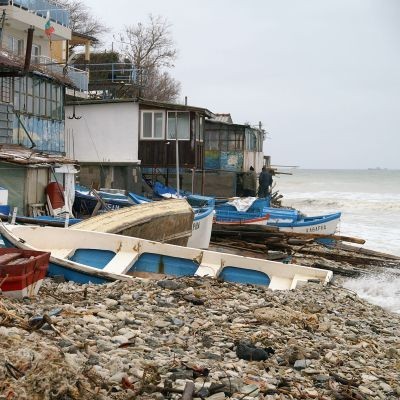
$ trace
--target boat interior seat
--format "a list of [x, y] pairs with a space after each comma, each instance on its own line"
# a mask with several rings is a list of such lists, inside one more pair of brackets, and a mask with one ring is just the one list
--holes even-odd
[[200, 276], [204, 277], [205, 276], [216, 277], [218, 272], [219, 271], [221, 267], [219, 263], [218, 264], [210, 263], [204, 263], [202, 262], [195, 274], [196, 276]]
[[75, 251], [75, 249], [70, 249], [55, 249], [43, 250], [51, 252], [51, 256], [54, 257], [61, 259], [67, 259], [73, 255]]
[[113, 273], [119, 274], [123, 274], [127, 272], [136, 261], [138, 258], [139, 253], [130, 251], [129, 252], [119, 251], [112, 259], [103, 269], [103, 271]]

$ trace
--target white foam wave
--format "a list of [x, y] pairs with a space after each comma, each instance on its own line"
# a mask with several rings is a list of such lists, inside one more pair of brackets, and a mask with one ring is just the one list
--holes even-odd
[[400, 275], [388, 272], [377, 275], [352, 279], [347, 279], [343, 284], [344, 287], [357, 293], [362, 298], [371, 303], [382, 307], [388, 310], [396, 313], [400, 313]]
[[367, 211], [377, 211], [400, 212], [400, 195], [394, 194], [366, 193], [334, 192], [321, 191], [319, 192], [293, 192], [284, 195], [283, 201], [284, 205], [294, 207], [300, 207], [324, 209], [328, 209], [346, 211], [360, 210]]

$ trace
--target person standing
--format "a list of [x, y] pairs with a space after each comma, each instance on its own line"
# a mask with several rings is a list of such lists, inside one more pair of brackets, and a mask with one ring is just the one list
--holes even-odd
[[243, 176], [243, 184], [242, 182], [243, 190], [243, 196], [246, 197], [255, 197], [256, 195], [257, 180], [257, 176], [253, 166], [251, 166], [249, 172], [246, 172]]
[[259, 176], [259, 184], [258, 197], [266, 197], [270, 194], [273, 180], [272, 177], [271, 173], [268, 171], [266, 166], [262, 166], [262, 171]]

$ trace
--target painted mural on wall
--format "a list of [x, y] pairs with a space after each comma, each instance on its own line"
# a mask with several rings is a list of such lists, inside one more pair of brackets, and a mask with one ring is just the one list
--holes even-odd
[[227, 171], [240, 172], [243, 166], [243, 153], [235, 151], [223, 151], [209, 150], [205, 152], [205, 168], [209, 170], [223, 170]]
[[215, 170], [219, 170], [220, 168], [220, 152], [216, 150], [206, 150], [205, 153], [205, 162], [204, 160], [205, 169]]

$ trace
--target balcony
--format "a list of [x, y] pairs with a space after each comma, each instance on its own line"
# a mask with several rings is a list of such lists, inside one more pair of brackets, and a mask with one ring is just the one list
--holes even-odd
[[41, 65], [53, 73], [66, 76], [74, 83], [76, 92], [87, 93], [88, 89], [89, 79], [89, 72], [75, 67], [69, 66], [65, 66], [65, 64], [61, 64], [55, 60], [45, 56], [33, 56], [32, 59], [32, 63]]
[[89, 83], [88, 85], [89, 95], [96, 98], [108, 98], [131, 97], [138, 95], [139, 88], [143, 86], [145, 82], [145, 75], [143, 71], [136, 69], [131, 63], [119, 63], [74, 64], [74, 66], [78, 71], [85, 69], [89, 74]]
[[10, 6], [19, 7], [20, 9], [28, 11], [34, 14], [43, 18], [47, 18], [47, 11], [50, 15], [50, 20], [56, 23], [65, 27], [69, 27], [70, 21], [69, 15], [69, 11], [49, 2], [45, 0], [0, 0], [0, 6]]

